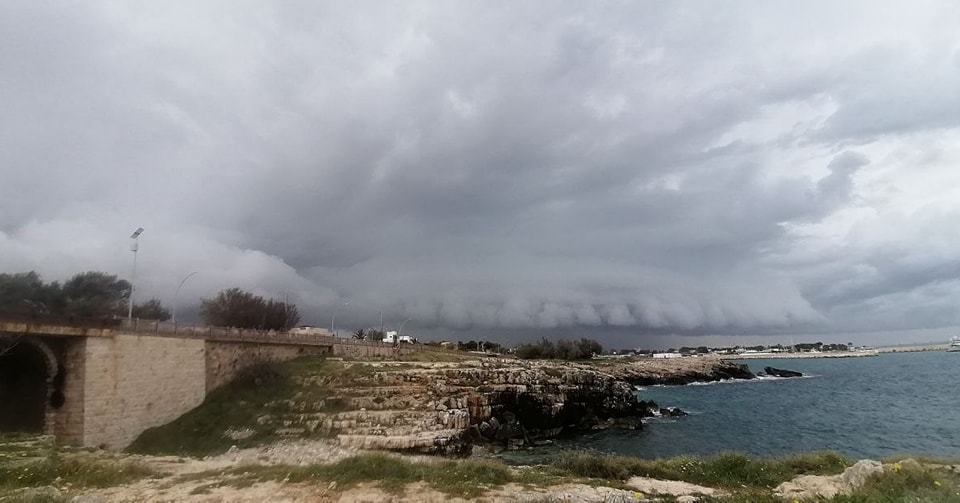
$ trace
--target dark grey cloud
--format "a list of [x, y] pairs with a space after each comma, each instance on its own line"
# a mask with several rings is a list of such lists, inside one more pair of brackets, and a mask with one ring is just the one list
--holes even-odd
[[928, 328], [959, 323], [944, 299], [959, 293], [952, 251], [960, 238], [948, 223], [958, 215], [957, 130], [960, 47], [953, 36], [960, 13], [949, 1], [913, 5], [740, 3], [717, 6], [710, 3], [364, 3], [94, 3], [63, 7], [27, 2], [0, 6], [0, 150], [3, 154], [0, 214], [0, 265], [6, 270], [36, 269], [53, 280], [88, 267], [128, 274], [128, 230], [144, 226], [140, 259], [141, 291], [170, 301], [179, 279], [197, 270], [177, 301], [184, 306], [227, 286], [296, 299], [308, 321], [324, 325], [335, 310], [344, 324], [372, 323], [377, 316], [434, 331], [612, 330], [618, 334], [774, 333], [889, 328]]

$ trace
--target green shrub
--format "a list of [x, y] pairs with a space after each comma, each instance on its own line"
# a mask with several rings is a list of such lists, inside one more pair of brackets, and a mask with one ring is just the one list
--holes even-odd
[[555, 343], [544, 337], [537, 343], [519, 345], [515, 351], [517, 357], [523, 359], [546, 359], [575, 360], [588, 360], [595, 354], [600, 354], [603, 350], [602, 345], [596, 341], [590, 339], [582, 338], [578, 341], [560, 340]]
[[955, 502], [960, 501], [960, 475], [946, 469], [919, 468], [915, 469], [903, 468], [905, 469], [887, 469], [882, 473], [868, 479], [864, 486], [857, 490], [852, 495], [835, 497], [834, 501], [844, 503], [855, 503], [868, 502], [887, 503], [911, 501], [935, 503]]
[[488, 460], [434, 461], [414, 462], [392, 454], [370, 453], [350, 457], [330, 465], [317, 465], [306, 467], [274, 466], [270, 467], [245, 467], [234, 469], [230, 473], [239, 477], [233, 483], [246, 480], [284, 480], [292, 482], [302, 482], [316, 480], [327, 482], [336, 482], [339, 487], [348, 488], [364, 482], [377, 482], [384, 490], [400, 492], [406, 484], [424, 482], [442, 492], [463, 497], [473, 497], [483, 493], [487, 489], [500, 486], [512, 480], [511, 472], [504, 464]]
[[680, 480], [709, 486], [770, 488], [801, 474], [831, 474], [840, 473], [850, 463], [842, 457], [829, 451], [781, 458], [753, 459], [738, 453], [724, 453], [708, 458], [685, 456], [661, 460], [646, 460], [630, 457], [588, 454], [577, 454], [565, 457], [555, 462], [552, 467], [560, 473], [583, 477], [613, 480], [625, 480], [633, 476], [640, 476], [672, 480]]

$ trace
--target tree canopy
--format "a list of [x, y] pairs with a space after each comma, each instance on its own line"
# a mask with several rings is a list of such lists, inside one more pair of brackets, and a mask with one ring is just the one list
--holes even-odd
[[42, 281], [40, 275], [33, 271], [22, 273], [0, 273], [0, 314], [15, 315], [58, 314], [62, 313], [62, 303], [61, 286], [56, 282], [47, 285]]
[[150, 300], [139, 304], [135, 304], [133, 308], [132, 314], [134, 318], [149, 319], [153, 320], [166, 321], [171, 318], [171, 313], [169, 309], [163, 307], [159, 299], [155, 298], [151, 298]]
[[272, 299], [268, 300], [237, 288], [230, 288], [219, 292], [216, 296], [210, 299], [203, 299], [200, 314], [202, 320], [209, 325], [268, 330], [287, 330], [299, 323], [300, 317], [297, 306]]
[[[130, 283], [113, 275], [97, 271], [89, 271], [77, 274], [62, 284], [57, 282], [45, 283], [37, 272], [32, 271], [17, 273], [0, 273], [0, 315], [27, 316], [65, 316], [87, 318], [117, 317], [126, 315], [131, 287]], [[158, 299], [152, 299], [146, 302], [134, 305], [134, 315], [143, 318], [165, 320], [170, 317], [169, 312], [163, 307]]]
[[537, 343], [519, 345], [516, 349], [516, 356], [523, 359], [550, 359], [575, 360], [590, 359], [593, 355], [602, 353], [603, 349], [601, 344], [594, 340], [582, 338], [578, 341], [560, 340], [555, 343], [544, 337]]
[[61, 291], [64, 304], [63, 313], [70, 316], [87, 317], [93, 317], [113, 315], [121, 315], [125, 313], [131, 289], [131, 285], [128, 281], [119, 279], [114, 275], [110, 275], [102, 272], [88, 271], [74, 276], [62, 285]]

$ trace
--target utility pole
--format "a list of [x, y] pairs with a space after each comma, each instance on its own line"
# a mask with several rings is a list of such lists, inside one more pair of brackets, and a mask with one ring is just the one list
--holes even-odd
[[180, 283], [177, 288], [173, 299], [172, 312], [172, 320], [175, 325], [176, 323], [177, 298], [180, 290], [186, 281], [191, 277], [200, 271], [194, 271], [185, 276]]
[[139, 227], [130, 235], [131, 243], [130, 249], [133, 253], [133, 265], [131, 279], [131, 284], [130, 293], [128, 301], [128, 320], [132, 320], [132, 312], [134, 300], [136, 273], [136, 267], [138, 247], [138, 238], [144, 230], [142, 227]]

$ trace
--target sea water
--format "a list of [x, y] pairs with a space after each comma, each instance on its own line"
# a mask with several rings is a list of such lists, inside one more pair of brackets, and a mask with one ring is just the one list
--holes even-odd
[[638, 389], [638, 398], [656, 401], [661, 407], [679, 407], [689, 413], [687, 417], [650, 419], [642, 430], [601, 431], [555, 441], [552, 445], [503, 455], [507, 461], [526, 462], [547, 461], [559, 451], [587, 450], [652, 458], [669, 457], [688, 454], [709, 455], [724, 451], [736, 451], [758, 456], [771, 456], [828, 449], [856, 458], [877, 458], [897, 454], [905, 454], [960, 457], [960, 353], [922, 352], [886, 354], [875, 357], [846, 358], [743, 360], [756, 373], [768, 366], [804, 372], [805, 378], [772, 378], [679, 386], [654, 386]]

